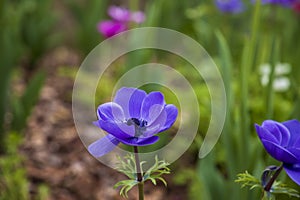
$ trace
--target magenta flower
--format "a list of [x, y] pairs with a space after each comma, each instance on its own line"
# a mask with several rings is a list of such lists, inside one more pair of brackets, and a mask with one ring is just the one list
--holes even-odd
[[130, 20], [138, 24], [142, 23], [143, 21], [144, 23], [145, 17], [145, 16], [143, 12], [139, 11], [131, 13]]
[[99, 23], [98, 23], [97, 27], [98, 31], [104, 35], [106, 37], [112, 37], [112, 36], [124, 31], [128, 29], [127, 28], [126, 24], [125, 24], [121, 22], [109, 20], [105, 20], [107, 21], [103, 21]]
[[293, 9], [296, 13], [300, 13], [300, 1], [298, 1], [294, 3], [292, 7], [293, 7]]
[[244, 5], [242, 1], [240, 0], [215, 0], [215, 4], [220, 11], [226, 13], [239, 13], [243, 11], [244, 9]]
[[108, 133], [106, 136], [93, 143], [88, 147], [88, 151], [95, 157], [99, 157], [113, 150], [120, 142], [127, 145], [134, 146], [143, 146], [155, 143], [160, 138], [155, 135], [170, 128], [176, 120], [178, 113], [177, 109], [174, 105], [165, 103], [163, 94], [159, 92], [152, 92], [148, 94], [145, 91], [134, 88], [127, 88], [123, 87], [117, 91], [116, 95], [113, 101], [100, 105], [97, 110], [98, 120], [94, 124]]
[[135, 12], [131, 12], [127, 9], [120, 7], [115, 6], [111, 6], [108, 10], [108, 15], [113, 19], [111, 20], [106, 20], [99, 23], [98, 23], [97, 27], [98, 31], [99, 32], [106, 37], [110, 37], [124, 31], [128, 29], [128, 23], [133, 22], [138, 24], [142, 23], [145, 19], [144, 13], [140, 11]]
[[267, 152], [274, 158], [279, 161], [283, 163], [283, 167], [290, 178], [300, 186], [300, 122], [297, 120], [292, 120], [281, 123], [271, 120], [265, 120], [261, 126], [255, 125], [257, 133], [259, 137]]
[[115, 6], [110, 6], [112, 7], [109, 7], [108, 11], [108, 15], [113, 19], [120, 22], [126, 22], [130, 21], [131, 12], [128, 10], [124, 8]]

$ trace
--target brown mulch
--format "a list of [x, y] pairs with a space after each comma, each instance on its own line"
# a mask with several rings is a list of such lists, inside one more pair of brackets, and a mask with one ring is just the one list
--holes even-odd
[[[48, 75], [39, 100], [28, 122], [25, 141], [21, 149], [22, 154], [26, 157], [25, 164], [30, 182], [30, 191], [33, 197], [36, 196], [38, 185], [45, 184], [50, 188], [49, 200], [91, 200], [95, 199], [104, 200], [113, 200], [124, 199], [119, 196], [119, 190], [113, 189], [113, 185], [118, 181], [124, 179], [124, 176], [112, 169], [104, 165], [90, 155], [82, 143], [78, 136], [73, 122], [71, 104], [71, 98], [73, 83], [73, 79], [58, 75], [57, 71], [59, 67], [64, 66], [72, 68], [78, 67], [81, 63], [81, 59], [78, 53], [63, 47], [54, 50], [47, 55], [41, 62]], [[182, 199], [186, 199], [186, 188], [173, 185], [171, 180], [167, 188], [160, 184], [155, 187], [149, 183], [145, 185], [145, 200]], [[129, 199], [137, 199], [137, 192], [135, 187], [129, 194]]]

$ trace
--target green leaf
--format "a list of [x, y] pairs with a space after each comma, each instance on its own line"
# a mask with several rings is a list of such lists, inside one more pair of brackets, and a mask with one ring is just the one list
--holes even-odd
[[215, 163], [215, 158], [213, 154], [210, 154], [203, 159], [201, 159], [201, 160], [197, 167], [197, 175], [201, 182], [203, 182], [203, 189], [209, 191], [210, 197], [207, 199], [223, 199], [226, 194], [224, 189], [221, 188], [227, 187], [228, 189], [229, 184], [226, 184], [220, 172], [216, 167], [214, 161]]
[[27, 114], [28, 116], [33, 106], [38, 99], [39, 97], [40, 91], [42, 87], [46, 77], [46, 75], [44, 72], [40, 72], [36, 74], [29, 83], [27, 87], [25, 92], [21, 98], [22, 105], [23, 105], [26, 116]]
[[[289, 196], [300, 198], [299, 192], [296, 190], [287, 186], [279, 181], [275, 181], [270, 191], [271, 192], [264, 191], [264, 199], [271, 200], [275, 199], [275, 195], [278, 194], [285, 194]], [[250, 187], [250, 191], [251, 190], [255, 188], [259, 188], [263, 191], [264, 189], [262, 185], [260, 180], [250, 174], [246, 171], [245, 173], [241, 173], [237, 175], [237, 180], [236, 178], [235, 182], [242, 184], [242, 187]]]
[[[118, 171], [126, 175], [129, 179], [130, 180], [124, 180], [120, 181], [114, 185], [114, 189], [115, 188], [121, 187], [120, 191], [120, 195], [127, 198], [128, 196], [127, 194], [132, 187], [138, 184], [136, 173], [136, 166], [134, 154], [130, 154], [126, 155], [124, 160], [122, 160], [119, 156], [118, 159], [119, 161], [116, 168]], [[142, 182], [149, 180], [155, 185], [157, 185], [157, 180], [160, 180], [167, 187], [167, 183], [161, 176], [165, 174], [169, 174], [170, 173], [170, 169], [168, 167], [169, 165], [170, 164], [164, 161], [159, 161], [157, 155], [155, 158], [155, 163], [144, 173], [143, 174], [143, 178]], [[140, 165], [141, 169], [143, 169], [142, 167], [146, 162], [141, 160]]]
[[130, 189], [133, 189], [131, 188], [139, 183], [139, 182], [135, 180], [124, 180], [117, 182], [114, 186], [113, 188], [115, 189], [121, 186], [120, 195], [124, 197], [128, 198], [128, 193]]
[[40, 92], [45, 80], [46, 76], [44, 72], [38, 72], [32, 79], [29, 83], [24, 93], [21, 97], [20, 99], [15, 99], [13, 109], [13, 118], [12, 127], [18, 131], [20, 131], [25, 127], [27, 119], [30, 114], [32, 109], [36, 103], [39, 97]]
[[277, 183], [277, 181], [273, 184], [271, 193], [276, 194], [285, 194], [291, 197], [291, 196], [295, 197], [300, 198], [300, 195], [298, 191], [294, 189], [289, 187], [285, 184], [282, 183], [278, 181]]
[[116, 158], [120, 161], [117, 164], [117, 165], [116, 169], [120, 172], [124, 174], [130, 179], [135, 180], [136, 178], [136, 169], [135, 160], [133, 154], [127, 154], [129, 155], [125, 156], [125, 160], [123, 161], [120, 157]]
[[258, 187], [259, 188], [263, 189], [261, 184], [260, 180], [250, 174], [246, 171], [245, 173], [241, 173], [237, 175], [237, 179], [234, 181], [243, 185], [241, 186], [244, 187], [249, 186], [251, 190]]
[[168, 168], [169, 164], [169, 163], [166, 162], [162, 160], [163, 161], [159, 161], [157, 156], [156, 155], [154, 165], [147, 170], [143, 177], [144, 179], [144, 181], [149, 180], [151, 180], [154, 185], [156, 185], [156, 179], [160, 180], [161, 181], [166, 185], [168, 184], [166, 182], [161, 176], [165, 174], [170, 174], [170, 169]]

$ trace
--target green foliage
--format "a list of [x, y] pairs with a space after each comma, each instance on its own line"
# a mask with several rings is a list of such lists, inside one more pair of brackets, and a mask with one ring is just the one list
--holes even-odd
[[284, 194], [289, 196], [292, 197], [300, 198], [300, 195], [298, 191], [294, 189], [289, 187], [285, 184], [284, 184], [279, 181], [275, 181], [272, 187], [270, 192], [268, 192], [264, 191], [261, 181], [259, 180], [255, 177], [250, 174], [246, 171], [245, 173], [241, 173], [237, 175], [237, 180], [236, 178], [235, 182], [242, 184], [242, 187], [250, 187], [250, 191], [251, 190], [255, 188], [260, 188], [263, 193], [263, 196], [268, 200], [275, 199], [276, 196], [274, 195], [280, 194]]
[[[0, 32], [0, 93], [1, 97], [0, 104], [0, 153], [5, 152], [3, 143], [6, 132], [10, 129], [20, 131], [26, 126], [26, 120], [29, 115], [32, 108], [36, 102], [42, 85], [46, 75], [42, 73], [38, 73], [32, 77], [27, 77], [32, 79], [28, 84], [28, 88], [26, 88], [23, 96], [13, 96], [11, 91], [12, 87], [11, 85], [13, 74], [22, 70], [17, 67], [23, 57], [20, 54], [24, 54], [28, 56], [27, 60], [32, 68], [36, 61], [46, 50], [48, 48], [46, 44], [49, 40], [45, 40], [46, 36], [49, 39], [49, 31], [52, 27], [53, 18], [50, 6], [51, 1], [47, 0], [43, 1], [32, 0], [28, 1], [10, 1], [4, 0], [0, 2], [0, 9], [2, 9], [0, 16], [1, 31]], [[12, 114], [12, 124], [5, 118], [10, 111]], [[21, 76], [19, 80], [23, 80]]]
[[187, 9], [195, 4], [194, 2], [190, 1], [179, 1], [175, 3], [173, 1], [155, 0], [156, 1], [151, 1], [147, 2], [146, 9], [146, 19], [145, 26], [154, 26], [170, 28], [178, 31], [182, 31], [184, 32], [189, 31], [190, 27], [189, 26], [189, 22], [186, 17], [184, 12], [182, 12], [182, 11]]
[[[162, 179], [162, 175], [169, 174], [170, 174], [170, 169], [168, 168], [169, 164], [166, 162], [162, 160], [158, 160], [158, 158], [156, 155], [154, 164], [147, 170], [143, 173], [143, 178], [141, 182], [137, 181], [136, 168], [136, 163], [135, 158], [133, 154], [128, 154], [123, 161], [119, 156], [119, 162], [117, 165], [116, 169], [120, 172], [126, 175], [129, 179], [130, 180], [124, 180], [120, 181], [114, 185], [114, 189], [115, 188], [121, 187], [120, 191], [120, 195], [127, 198], [128, 197], [128, 193], [135, 185], [142, 184], [148, 180], [149, 180], [155, 185], [157, 184], [157, 180], [159, 180], [164, 183], [166, 187], [167, 183], [163, 177]], [[140, 167], [143, 172], [143, 164], [147, 164], [145, 163], [147, 162], [144, 161], [140, 162]]]
[[155, 185], [156, 185], [156, 179], [162, 181], [166, 187], [167, 183], [161, 176], [165, 174], [170, 174], [170, 169], [168, 168], [169, 164], [163, 160], [159, 161], [157, 155], [155, 158], [155, 162], [153, 166], [151, 167], [145, 172], [143, 177], [144, 181], [149, 180]]
[[246, 171], [245, 173], [241, 173], [237, 175], [237, 180], [236, 178], [235, 182], [243, 184], [242, 185], [242, 187], [250, 186], [250, 190], [251, 190], [258, 187], [259, 188], [263, 189], [261, 184], [260, 180], [256, 178], [250, 174]]
[[[122, 160], [119, 156], [118, 159], [119, 161], [117, 165], [116, 170], [124, 174], [129, 178], [135, 180], [137, 178], [136, 175], [136, 165], [134, 156], [131, 154], [130, 154], [126, 156], [124, 160]], [[141, 165], [140, 163], [141, 167], [142, 167], [142, 162]]]
[[287, 185], [282, 183], [279, 181], [278, 181], [274, 183], [272, 188], [272, 192], [270, 192], [277, 195], [278, 194], [284, 194], [289, 196], [292, 197], [300, 198], [300, 196], [299, 191], [295, 190], [296, 189], [291, 188]]
[[[16, 200], [14, 199], [23, 200], [27, 200], [31, 199], [29, 191], [29, 181], [27, 180], [27, 176], [26, 171], [23, 164], [24, 158], [20, 155], [18, 151], [18, 147], [22, 141], [22, 136], [15, 132], [11, 132], [8, 136], [5, 141], [5, 145], [7, 146], [7, 154], [0, 157], [0, 200]], [[41, 185], [38, 189], [38, 193], [35, 199], [40, 200], [48, 198], [48, 189], [45, 185]]]
[[[175, 173], [173, 174], [173, 178], [172, 180], [174, 184], [179, 185], [186, 185], [188, 182], [188, 199], [193, 199], [208, 200], [210, 199], [210, 195], [205, 185], [203, 185], [204, 182], [197, 176], [196, 171], [195, 169], [191, 168], [180, 169], [180, 173]], [[201, 194], [199, 194], [199, 191], [201, 191]]]
[[[226, 120], [220, 140], [209, 156], [202, 160], [198, 160], [198, 166], [194, 174], [195, 178], [191, 181], [185, 181], [192, 186], [204, 192], [198, 195], [190, 189], [190, 197], [195, 196], [199, 199], [258, 199], [260, 195], [258, 191], [253, 190], [249, 191], [238, 188], [234, 182], [236, 174], [246, 170], [257, 175], [262, 172], [264, 166], [275, 161], [271, 159], [266, 159], [266, 155], [260, 142], [254, 131], [254, 123], [260, 123], [267, 118], [282, 121], [290, 119], [291, 115], [297, 118], [299, 112], [297, 100], [299, 96], [299, 90], [298, 85], [285, 92], [280, 93], [275, 91], [272, 84], [274, 73], [270, 73], [269, 77], [270, 83], [264, 88], [261, 83], [261, 79], [259, 71], [259, 66], [263, 63], [270, 63], [273, 68], [279, 62], [291, 62], [291, 56], [286, 54], [282, 49], [291, 40], [286, 37], [278, 36], [278, 32], [272, 31], [275, 27], [269, 26], [270, 30], [267, 32], [263, 30], [265, 16], [272, 17], [275, 16], [265, 15], [265, 7], [258, 5], [251, 5], [248, 9], [252, 12], [245, 12], [236, 16], [228, 14], [221, 14], [206, 2], [202, 2], [198, 7], [187, 10], [187, 16], [192, 20], [197, 39], [213, 56], [222, 74], [227, 96], [227, 107]], [[279, 13], [287, 12], [286, 16], [281, 18], [286, 23], [296, 17], [288, 14], [292, 10], [278, 8]], [[290, 26], [288, 31], [299, 33], [297, 28]], [[293, 45], [289, 49], [298, 49], [298, 46]], [[242, 26], [232, 26], [243, 22]], [[293, 38], [297, 44], [300, 39]], [[292, 70], [295, 71], [297, 67], [295, 65]], [[245, 19], [252, 19], [252, 23]]]
[[56, 18], [52, 3], [54, 2], [50, 0], [42, 0], [44, 1], [36, 0], [28, 0], [22, 2], [20, 6], [25, 10], [20, 22], [21, 39], [25, 49], [25, 53], [28, 64], [29, 69], [37, 68], [36, 63], [48, 49], [56, 43], [57, 34], [53, 31], [54, 24], [56, 20]]
[[139, 182], [135, 180], [122, 180], [124, 181], [120, 181], [114, 185], [115, 190], [116, 188], [121, 187], [120, 191], [120, 195], [126, 198], [128, 198], [128, 193], [134, 186], [139, 184]]
[[85, 55], [89, 53], [95, 46], [99, 44], [100, 40], [102, 37], [97, 31], [97, 23], [104, 19], [105, 19], [106, 13], [107, 4], [107, 0], [100, 0], [82, 1], [67, 0], [66, 2], [77, 23], [77, 27], [75, 31], [75, 40], [77, 43], [76, 45], [81, 52]]
[[35, 75], [29, 83], [26, 88], [22, 96], [18, 97], [12, 98], [13, 103], [12, 110], [12, 124], [11, 129], [18, 131], [18, 132], [22, 130], [26, 125], [27, 119], [30, 114], [32, 109], [36, 103], [38, 99], [40, 92], [41, 89], [44, 83], [45, 77], [45, 73], [41, 72]]
[[[19, 36], [19, 29], [18, 25], [20, 21], [21, 16], [20, 11], [7, 1], [0, 1], [0, 10], [1, 8], [0, 17], [1, 30], [0, 33], [0, 84], [0, 134], [0, 153], [4, 151], [3, 146], [5, 123], [5, 114], [7, 111], [7, 105], [9, 102], [8, 96], [11, 76], [13, 72], [14, 67], [19, 59], [22, 47], [21, 42]], [[16, 45], [10, 45], [14, 43]]]

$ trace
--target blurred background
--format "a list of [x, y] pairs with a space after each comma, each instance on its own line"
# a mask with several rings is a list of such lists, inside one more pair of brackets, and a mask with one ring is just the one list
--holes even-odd
[[[198, 153], [210, 119], [210, 98], [204, 81], [195, 76], [195, 69], [184, 60], [166, 52], [143, 50], [132, 52], [124, 58], [118, 59], [102, 79], [107, 87], [98, 90], [95, 98], [99, 104], [108, 101], [115, 83], [124, 72], [137, 65], [152, 62], [163, 63], [176, 69], [192, 83], [200, 104], [201, 117], [197, 136], [188, 151], [177, 161], [171, 165], [172, 174], [166, 176], [168, 187], [160, 183], [155, 187], [148, 183], [145, 187], [145, 199], [180, 199], [214, 200], [219, 199], [258, 199], [262, 192], [258, 189], [241, 188], [235, 181], [237, 174], [247, 171], [259, 178], [263, 170], [270, 165], [280, 165], [277, 161], [267, 155], [254, 130], [254, 123], [260, 124], [266, 119], [282, 121], [300, 117], [300, 5], [298, 1], [286, 1], [266, 0], [260, 5], [254, 1], [226, 0], [199, 0], [177, 1], [155, 0], [151, 1], [65, 0], [0, 0], [0, 157], [0, 200], [55, 199], [69, 200], [100, 199], [124, 199], [119, 196], [119, 191], [112, 188], [115, 183], [124, 178], [121, 174], [103, 165], [91, 156], [80, 141], [74, 126], [71, 107], [72, 101], [72, 89], [77, 70], [87, 54], [104, 39], [121, 31], [136, 27], [153, 26], [170, 28], [190, 36], [201, 44], [213, 58], [222, 74], [227, 94], [228, 109], [225, 125], [220, 140], [210, 154], [205, 159], [198, 159]], [[144, 19], [131, 22], [122, 22], [122, 28], [117, 27], [108, 11], [110, 6], [120, 6], [134, 12], [142, 12]], [[162, 146], [168, 142], [176, 132], [178, 125], [160, 135], [161, 139], [157, 145]], [[300, 188], [282, 172], [280, 179], [298, 191]], [[176, 96], [163, 87], [167, 102], [177, 103]], [[100, 23], [107, 20], [111, 23], [105, 31]], [[129, 193], [129, 199], [137, 199], [135, 189]], [[145, 90], [151, 90], [158, 86], [150, 85]], [[280, 195], [277, 199], [294, 199]]]

